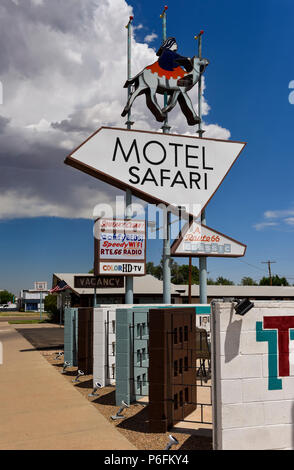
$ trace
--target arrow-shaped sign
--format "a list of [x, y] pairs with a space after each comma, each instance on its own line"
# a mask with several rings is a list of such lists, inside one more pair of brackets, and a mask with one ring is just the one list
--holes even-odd
[[196, 257], [205, 256], [216, 257], [241, 257], [245, 255], [246, 247], [247, 246], [229, 237], [206, 226], [198, 223], [194, 221], [190, 224], [189, 222], [185, 225], [180, 234], [178, 239], [175, 240], [171, 247], [171, 255], [181, 257]]
[[162, 203], [175, 209], [180, 206], [185, 206], [188, 213], [197, 217], [205, 207], [220, 185], [245, 146], [245, 143], [170, 134], [102, 127], [91, 136], [65, 159], [65, 163], [123, 190], [130, 188], [134, 195], [148, 202], [157, 204]]

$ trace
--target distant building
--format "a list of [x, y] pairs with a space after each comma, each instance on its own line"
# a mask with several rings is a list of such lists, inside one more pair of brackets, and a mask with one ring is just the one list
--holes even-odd
[[34, 282], [34, 289], [26, 289], [22, 290], [19, 297], [18, 302], [19, 309], [23, 309], [26, 312], [39, 312], [42, 304], [42, 311], [44, 311], [44, 302], [46, 297], [49, 293], [48, 288], [46, 282]]

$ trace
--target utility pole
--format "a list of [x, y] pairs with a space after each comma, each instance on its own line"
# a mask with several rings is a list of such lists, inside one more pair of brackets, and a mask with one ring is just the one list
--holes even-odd
[[276, 263], [276, 261], [273, 261], [269, 260], [268, 261], [260, 262], [263, 264], [267, 264], [268, 266], [269, 274], [270, 282], [271, 287], [272, 285], [272, 277], [271, 268], [271, 264]]

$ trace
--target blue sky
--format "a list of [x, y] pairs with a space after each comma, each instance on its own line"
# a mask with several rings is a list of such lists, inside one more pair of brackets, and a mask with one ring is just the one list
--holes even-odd
[[[202, 28], [205, 32], [203, 39], [203, 55], [211, 61], [205, 76], [205, 98], [211, 109], [204, 119], [207, 124], [215, 124], [230, 131], [232, 140], [247, 141], [247, 147], [207, 207], [207, 225], [248, 245], [245, 258], [238, 260], [208, 259], [209, 277], [225, 276], [238, 283], [243, 276], [250, 276], [257, 280], [267, 273], [267, 267], [260, 262], [275, 259], [272, 272], [289, 277], [289, 282], [294, 283], [293, 251], [294, 218], [293, 173], [293, 140], [294, 106], [289, 103], [289, 81], [294, 80], [293, 41], [293, 21], [294, 5], [292, 0], [222, 0], [207, 0], [203, 2], [176, 2], [172, 0], [167, 3], [167, 35], [176, 37], [181, 55], [190, 56], [195, 54], [196, 43], [193, 37]], [[51, 281], [53, 272], [87, 272], [93, 265], [92, 222], [84, 216], [85, 207], [92, 202], [92, 191], [101, 191], [101, 199], [109, 201], [114, 195], [106, 185], [65, 166], [63, 160], [70, 150], [100, 125], [117, 125], [121, 122], [115, 120], [116, 109], [100, 112], [96, 101], [107, 102], [105, 91], [89, 96], [88, 88], [98, 86], [90, 74], [99, 74], [95, 62], [99, 57], [83, 30], [80, 35], [90, 53], [83, 65], [83, 75], [69, 74], [61, 67], [56, 67], [56, 74], [45, 74], [46, 66], [40, 62], [40, 54], [32, 43], [24, 52], [24, 61], [16, 53], [17, 45], [10, 41], [15, 61], [2, 60], [0, 74], [4, 89], [4, 103], [0, 107], [1, 146], [2, 152], [0, 180], [2, 197], [1, 205], [12, 210], [2, 210], [0, 221], [0, 289], [6, 288], [17, 294], [21, 288], [31, 288], [34, 281]], [[160, 14], [164, 5], [157, 0], [135, 1], [112, 0], [113, 8], [123, 6], [110, 23], [104, 22], [102, 27], [114, 43], [119, 40], [117, 30], [122, 20], [126, 25], [130, 11], [128, 5], [133, 7], [137, 61], [144, 64], [144, 49], [140, 46], [148, 35], [156, 33], [154, 41], [148, 43], [147, 63], [153, 48], [160, 46], [162, 32]], [[9, 4], [13, 0], [4, 0], [7, 7], [7, 22], [11, 14], [19, 14], [19, 21], [33, 21], [37, 29], [39, 21], [46, 32], [59, 30], [66, 39], [62, 47], [70, 49], [73, 62], [80, 60], [77, 41], [66, 24], [59, 26], [58, 2], [44, 0], [42, 8], [34, 5], [11, 13]], [[150, 241], [147, 248], [148, 261], [159, 262], [162, 249], [162, 241]], [[115, 73], [115, 87], [119, 111], [124, 78]], [[89, 127], [88, 134], [74, 134], [70, 126], [76, 125]], [[54, 80], [59, 83], [59, 93], [42, 95], [41, 90], [55, 86]], [[16, 200], [27, 200], [23, 213], [17, 212]], [[25, 107], [21, 93], [32, 96], [30, 108]], [[114, 57], [110, 54], [102, 59], [107, 65]], [[78, 195], [70, 193], [73, 187], [82, 188]], [[72, 102], [80, 86], [80, 101]], [[30, 61], [33, 66], [28, 73], [23, 70]], [[36, 76], [40, 77], [39, 88], [36, 96]], [[144, 128], [144, 122], [138, 118], [138, 128]], [[87, 19], [93, 13], [89, 10], [83, 13]], [[48, 212], [40, 210], [40, 204], [49, 208]], [[54, 54], [49, 60], [54, 70]], [[27, 28], [27, 40], [33, 30]], [[58, 129], [59, 134], [52, 134], [52, 128]], [[0, 34], [10, 35], [9, 28]], [[55, 50], [56, 63], [61, 59]], [[153, 125], [148, 116], [147, 128]], [[21, 87], [17, 80], [18, 76], [22, 76]], [[120, 56], [120, 67], [125, 65]], [[78, 10], [75, 22], [81, 16]], [[81, 87], [83, 76], [86, 83]], [[172, 115], [169, 124], [173, 126]]]

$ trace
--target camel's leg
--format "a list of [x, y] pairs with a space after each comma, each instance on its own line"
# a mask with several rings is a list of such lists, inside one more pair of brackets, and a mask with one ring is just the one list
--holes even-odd
[[174, 91], [174, 92], [171, 96], [167, 105], [167, 106], [162, 109], [162, 112], [165, 114], [172, 110], [175, 106], [177, 102], [180, 92], [181, 91]]
[[147, 87], [143, 80], [142, 81], [140, 76], [139, 80], [137, 88], [136, 88], [130, 96], [124, 109], [121, 115], [122, 117], [126, 116], [130, 109], [134, 101], [140, 94], [144, 93], [147, 89]]
[[162, 122], [165, 120], [165, 115], [158, 104], [156, 97], [156, 88], [150, 88], [149, 93], [146, 93], [146, 102], [147, 106], [153, 114], [155, 117], [157, 121]]
[[198, 116], [194, 110], [193, 105], [190, 98], [186, 93], [186, 92], [182, 91], [179, 96], [178, 99], [181, 108], [184, 115], [186, 116], [188, 124], [191, 125], [200, 124], [201, 120]]

